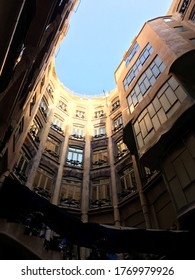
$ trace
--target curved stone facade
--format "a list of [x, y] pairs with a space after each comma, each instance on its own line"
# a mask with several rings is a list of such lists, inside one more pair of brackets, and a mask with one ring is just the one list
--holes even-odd
[[[146, 22], [126, 53], [115, 72], [116, 88], [99, 96], [89, 97], [77, 95], [62, 85], [56, 76], [54, 62], [54, 51], [66, 32], [70, 13], [77, 1], [66, 1], [54, 7], [49, 4], [51, 19], [47, 23], [46, 11], [43, 11], [42, 23], [37, 20], [43, 4], [41, 0], [26, 34], [26, 47], [18, 57], [21, 61], [15, 62], [12, 79], [1, 82], [0, 107], [2, 114], [0, 118], [1, 148], [0, 169], [2, 183], [5, 176], [10, 176], [25, 185], [36, 193], [85, 222], [93, 222], [114, 226], [161, 229], [194, 229], [194, 223], [191, 222], [194, 217], [195, 183], [194, 170], [195, 166], [194, 157], [195, 152], [194, 125], [194, 78], [195, 34], [194, 1], [182, 1], [174, 0], [167, 15]], [[41, 254], [38, 249], [32, 251], [35, 258], [62, 258], [59, 252], [52, 255]], [[6, 233], [2, 232], [3, 236], [7, 234], [14, 237], [14, 226], [10, 227], [9, 234], [3, 221]], [[86, 258], [90, 253], [86, 250], [82, 250], [82, 258]], [[36, 40], [32, 41], [35, 28], [39, 30]], [[27, 248], [28, 242], [25, 236], [23, 247]], [[5, 106], [11, 107], [11, 111], [5, 110]], [[7, 69], [13, 66], [10, 62]], [[49, 232], [50, 237], [56, 234]], [[38, 240], [36, 247], [41, 246]], [[76, 252], [74, 258], [79, 258]]]

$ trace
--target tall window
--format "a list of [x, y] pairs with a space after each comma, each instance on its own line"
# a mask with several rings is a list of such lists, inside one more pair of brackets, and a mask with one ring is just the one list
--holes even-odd
[[78, 124], [74, 124], [73, 127], [72, 133], [71, 137], [76, 139], [80, 139], [83, 140], [84, 138], [84, 126]]
[[68, 152], [66, 162], [69, 166], [70, 165], [78, 167], [82, 167], [83, 161], [83, 149], [78, 147], [70, 146], [69, 145]]
[[193, 8], [189, 19], [194, 22], [195, 20], [195, 4]]
[[163, 72], [165, 68], [165, 64], [162, 61], [159, 56], [156, 56], [152, 63], [150, 65], [147, 69], [140, 77], [137, 82], [135, 86], [128, 96], [127, 99], [129, 106], [129, 107], [131, 114], [134, 110], [137, 105], [143, 100], [144, 96], [148, 93], [150, 89], [155, 83], [159, 75]]
[[103, 166], [108, 164], [108, 154], [107, 149], [103, 149], [95, 151], [93, 153], [93, 160], [92, 158], [93, 163], [93, 167], [98, 167]]
[[31, 99], [30, 104], [30, 111], [29, 115], [31, 116], [31, 114], [35, 104], [36, 104], [36, 92]]
[[131, 168], [129, 168], [120, 173], [120, 177], [121, 187], [119, 193], [119, 197], [122, 198], [130, 194], [131, 194], [135, 193], [137, 189], [136, 188], [136, 184], [134, 170]]
[[122, 116], [118, 116], [115, 120], [113, 120], [114, 131], [116, 131], [120, 129], [123, 125], [123, 121]]
[[181, 1], [180, 2], [180, 3], [178, 7], [178, 12], [182, 14], [183, 15], [184, 15], [187, 9], [190, 2], [190, 0], [183, 0]]
[[62, 134], [63, 132], [62, 128], [63, 124], [63, 120], [64, 121], [60, 116], [55, 115], [52, 120], [52, 122], [51, 127], [55, 130]]
[[96, 138], [105, 137], [106, 135], [106, 130], [105, 126], [97, 126], [99, 127], [94, 127], [94, 138]]
[[48, 108], [48, 104], [47, 99], [43, 96], [42, 100], [40, 102], [40, 108], [41, 112], [45, 118], [47, 118]]
[[67, 104], [61, 100], [60, 100], [58, 104], [58, 109], [59, 107], [62, 111], [66, 112], [67, 110]]
[[139, 49], [140, 47], [138, 43], [136, 41], [135, 43], [131, 49], [129, 51], [127, 56], [125, 60], [126, 64], [126, 68], [128, 66], [135, 55]]
[[55, 158], [59, 158], [60, 150], [60, 142], [52, 137], [50, 136], [49, 135], [45, 144], [45, 151], [51, 155], [51, 156]]
[[16, 144], [20, 137], [23, 131], [24, 123], [24, 117], [23, 117], [18, 126], [15, 132], [14, 137], [14, 146]]
[[128, 149], [126, 145], [125, 144], [122, 139], [120, 140], [116, 143], [117, 149], [117, 159], [121, 159], [122, 158], [128, 153]]
[[13, 172], [18, 179], [23, 183], [25, 183], [27, 179], [28, 173], [29, 168], [30, 156], [26, 151], [22, 149], [20, 152], [20, 154], [17, 162], [13, 170]]
[[123, 82], [124, 89], [127, 90], [129, 86], [133, 80], [142, 68], [145, 63], [151, 54], [152, 54], [153, 50], [152, 46], [148, 43], [141, 53], [133, 66], [128, 72]]
[[53, 100], [54, 96], [53, 95], [54, 91], [51, 85], [52, 84], [48, 84], [46, 90], [47, 88], [47, 91], [49, 94], [52, 100]]
[[81, 189], [81, 180], [71, 177], [67, 177], [62, 180], [61, 192], [60, 199], [60, 205], [62, 206], [66, 206], [70, 207], [79, 208], [80, 207]]
[[119, 106], [120, 108], [120, 103], [119, 99], [116, 99], [112, 101], [112, 111], [115, 111]]
[[39, 143], [40, 141], [40, 134], [43, 127], [42, 124], [37, 116], [36, 116], [33, 121], [31, 125], [30, 130], [29, 132], [31, 136], [36, 143]]
[[50, 199], [53, 192], [53, 180], [54, 174], [50, 171], [46, 169], [39, 167], [36, 174], [33, 185], [34, 189], [35, 192], [44, 197], [48, 199]]
[[105, 115], [104, 110], [101, 109], [94, 112], [94, 118], [101, 118], [105, 117]]
[[86, 118], [85, 117], [85, 112], [80, 110], [76, 110], [76, 117], [82, 119]]
[[111, 204], [110, 197], [110, 179], [108, 178], [100, 178], [92, 181], [90, 199], [90, 207], [93, 208], [105, 206], [107, 206]]

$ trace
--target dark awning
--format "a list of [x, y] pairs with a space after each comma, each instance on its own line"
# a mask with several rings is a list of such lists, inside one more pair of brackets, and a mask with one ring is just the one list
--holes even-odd
[[146, 230], [146, 229], [115, 227], [103, 225], [95, 223], [83, 223], [77, 218], [70, 214], [64, 209], [52, 204], [44, 198], [33, 192], [18, 182], [8, 177], [5, 181], [3, 186], [0, 191], [0, 217], [13, 220], [20, 219], [28, 213], [39, 212], [43, 213], [44, 219], [44, 223], [62, 237], [68, 239], [79, 246], [91, 248], [97, 247], [111, 253], [129, 253], [133, 252], [151, 254], [158, 254], [177, 257], [183, 259], [192, 257], [194, 249], [193, 248], [194, 233], [186, 231], [156, 230]]

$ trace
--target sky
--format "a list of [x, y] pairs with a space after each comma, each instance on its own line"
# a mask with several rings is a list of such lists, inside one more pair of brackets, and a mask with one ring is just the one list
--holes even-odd
[[68, 89], [77, 94], [86, 95], [98, 95], [116, 88], [114, 77], [114, 73], [121, 61], [125, 52], [129, 49], [131, 43], [146, 21], [156, 17], [162, 16], [166, 14], [173, 0], [160, 0], [162, 1], [153, 0], [81, 0], [71, 15], [68, 32], [64, 39], [56, 51], [55, 57], [56, 72], [59, 79], [64, 85]]

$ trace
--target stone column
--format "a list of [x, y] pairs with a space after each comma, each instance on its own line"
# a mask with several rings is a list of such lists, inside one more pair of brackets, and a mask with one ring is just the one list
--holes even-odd
[[47, 121], [44, 127], [43, 126], [43, 131], [41, 132], [40, 141], [39, 145], [38, 150], [34, 158], [33, 158], [31, 163], [32, 163], [31, 167], [26, 184], [26, 186], [30, 188], [31, 189], [33, 189], [33, 184], [36, 173], [42, 156], [43, 150], [44, 152], [45, 143], [47, 139], [50, 130], [51, 122], [52, 124], [52, 120], [54, 113], [54, 112], [51, 108], [51, 111], [47, 119]]
[[132, 155], [132, 159], [133, 165], [135, 176], [136, 184], [139, 195], [141, 205], [145, 221], [146, 229], [152, 228], [151, 224], [150, 213], [148, 203], [144, 193], [143, 194], [143, 190], [140, 175], [138, 166], [137, 162], [136, 157], [135, 155]]
[[81, 210], [82, 216], [81, 218], [83, 222], [88, 222], [88, 218], [89, 200], [89, 196], [90, 190], [89, 192], [90, 182], [90, 177], [91, 159], [91, 137], [89, 133], [89, 127], [87, 124], [87, 127], [85, 135], [85, 145], [83, 163], [83, 184], [82, 189], [81, 206]]
[[62, 143], [60, 157], [60, 162], [58, 168], [54, 190], [51, 202], [56, 205], [58, 204], [60, 193], [62, 179], [63, 175], [63, 171], [66, 157], [66, 155], [68, 147], [70, 132], [68, 131], [66, 131], [64, 141]]
[[113, 206], [114, 220], [115, 226], [120, 226], [120, 215], [118, 207], [118, 198], [116, 180], [115, 166], [114, 164], [115, 160], [113, 152], [114, 150], [114, 144], [111, 136], [112, 134], [112, 121], [110, 117], [107, 117], [107, 126], [108, 144], [108, 148], [110, 164], [111, 183], [112, 198]]

